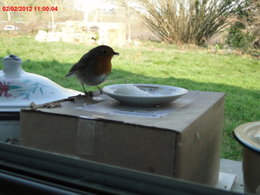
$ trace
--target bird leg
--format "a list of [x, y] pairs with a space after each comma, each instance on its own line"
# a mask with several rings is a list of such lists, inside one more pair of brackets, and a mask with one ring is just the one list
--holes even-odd
[[102, 89], [98, 86], [97, 85], [98, 90], [99, 88], [100, 94], [104, 94], [103, 93]]
[[89, 96], [93, 97], [93, 92], [91, 91], [87, 92], [85, 88], [83, 83], [81, 83], [84, 91], [85, 95], [89, 95]]
[[85, 95], [87, 93], [83, 83], [80, 84], [82, 85]]

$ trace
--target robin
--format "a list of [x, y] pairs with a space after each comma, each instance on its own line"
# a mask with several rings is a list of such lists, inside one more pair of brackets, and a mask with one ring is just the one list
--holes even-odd
[[93, 86], [98, 86], [96, 87], [100, 90], [101, 94], [102, 92], [98, 85], [105, 81], [107, 77], [111, 72], [112, 67], [111, 60], [114, 55], [119, 55], [119, 53], [114, 51], [111, 47], [105, 45], [101, 45], [92, 49], [80, 58], [80, 59], [77, 63], [73, 65], [69, 72], [65, 77], [69, 77], [75, 75], [76, 77], [81, 83], [85, 93], [86, 93], [86, 91], [84, 85]]

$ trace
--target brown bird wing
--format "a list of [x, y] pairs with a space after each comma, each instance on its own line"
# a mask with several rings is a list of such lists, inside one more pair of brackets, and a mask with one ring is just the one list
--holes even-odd
[[93, 53], [91, 56], [91, 51], [87, 53], [82, 56], [78, 62], [79, 63], [83, 64], [87, 64], [91, 59], [92, 57], [93, 59]]
[[73, 75], [75, 71], [79, 69], [84, 68], [84, 65], [85, 67], [87, 63], [88, 64], [91, 59], [89, 56], [90, 56], [89, 53], [89, 52], [87, 53], [81, 57], [79, 61], [71, 67], [71, 68], [68, 74], [66, 75], [65, 76], [65, 77], [69, 77]]
[[69, 77], [73, 75], [76, 70], [81, 69], [79, 68], [83, 65], [79, 63], [75, 63], [77, 64], [74, 64], [67, 75], [65, 75], [65, 77]]

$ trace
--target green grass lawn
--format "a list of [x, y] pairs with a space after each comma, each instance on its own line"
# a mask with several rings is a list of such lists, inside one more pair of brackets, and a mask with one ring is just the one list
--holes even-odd
[[[141, 47], [133, 47], [113, 48], [121, 54], [113, 58], [113, 71], [107, 81], [100, 86], [121, 83], [136, 83], [163, 84], [183, 87], [189, 90], [197, 90], [223, 92], [226, 94], [225, 101], [225, 120], [223, 132], [222, 151], [222, 158], [225, 158], [237, 160], [241, 159], [241, 148], [233, 138], [232, 133], [235, 127], [243, 123], [247, 122], [260, 120], [260, 64], [259, 59], [255, 59], [248, 56], [239, 56], [227, 54], [214, 54], [205, 49], [188, 49], [184, 50], [172, 45], [158, 44], [148, 44]], [[8, 51], [22, 58], [24, 70], [45, 76], [64, 87], [78, 90], [82, 90], [81, 86], [75, 78], [64, 78], [64, 76], [76, 61], [93, 46], [89, 46], [81, 44], [57, 43], [40, 43], [35, 41], [30, 37], [17, 37], [7, 38], [4, 36], [0, 36], [1, 49], [0, 50], [0, 57], [6, 56]], [[90, 91], [97, 88], [89, 88]]]

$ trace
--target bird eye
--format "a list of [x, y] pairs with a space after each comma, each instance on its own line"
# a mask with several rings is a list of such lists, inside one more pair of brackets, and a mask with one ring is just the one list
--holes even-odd
[[104, 54], [108, 53], [107, 52], [107, 50], [103, 50]]

